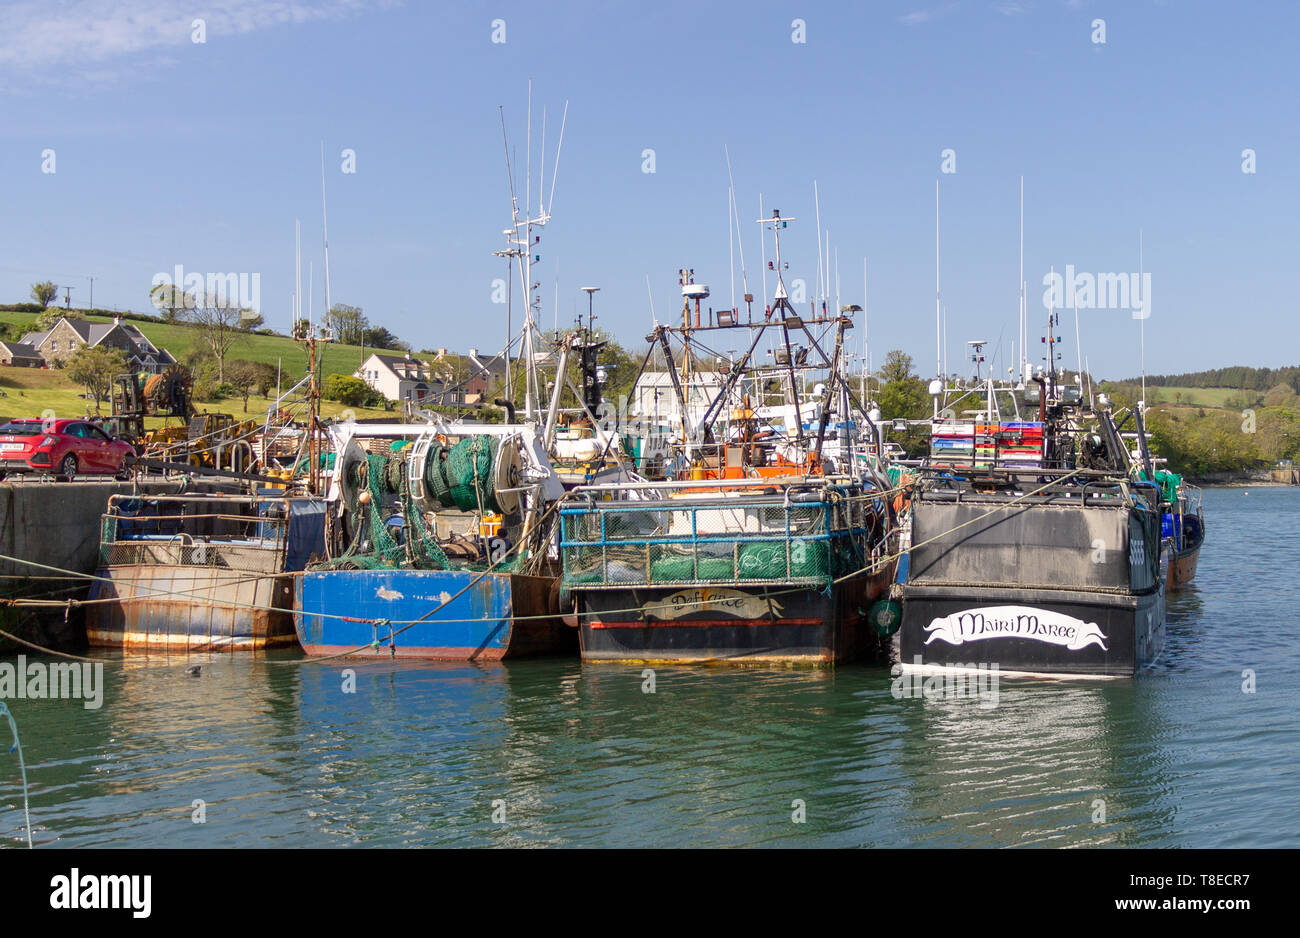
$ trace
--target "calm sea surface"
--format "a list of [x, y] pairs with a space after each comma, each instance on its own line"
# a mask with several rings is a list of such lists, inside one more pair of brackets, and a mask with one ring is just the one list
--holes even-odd
[[[828, 673], [658, 668], [654, 694], [644, 693], [640, 669], [552, 661], [483, 666], [356, 664], [356, 692], [343, 693], [342, 663], [296, 664], [297, 658], [204, 657], [200, 677], [185, 676], [191, 660], [106, 657], [104, 706], [92, 712], [73, 701], [12, 701], [27, 758], [36, 846], [236, 847], [255, 846], [721, 846], [1040, 846], [1266, 847], [1300, 842], [1300, 489], [1207, 490], [1208, 537], [1194, 587], [1171, 596], [1166, 653], [1155, 670], [1134, 681], [1001, 681], [998, 707], [983, 710], [975, 700], [894, 699], [888, 670], [851, 665]], [[17, 760], [0, 747], [0, 844], [25, 843]], [[1256, 693], [1242, 693], [1245, 670], [1255, 673]], [[206, 821], [195, 824], [195, 801], [203, 801]]]

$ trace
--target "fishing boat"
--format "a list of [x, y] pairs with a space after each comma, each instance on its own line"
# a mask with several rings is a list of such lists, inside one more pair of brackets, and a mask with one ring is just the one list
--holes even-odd
[[1162, 534], [1167, 539], [1168, 567], [1167, 589], [1179, 589], [1191, 583], [1196, 575], [1199, 555], [1206, 533], [1201, 494], [1198, 488], [1185, 482], [1179, 474], [1157, 470], [1155, 477], [1166, 497], [1166, 510], [1162, 515]]
[[[1132, 470], [1138, 478], [1154, 481], [1161, 496], [1162, 530], [1167, 560], [1167, 589], [1174, 590], [1190, 584], [1195, 577], [1201, 548], [1206, 535], [1201, 490], [1184, 480], [1182, 476], [1162, 467], [1165, 461], [1152, 454], [1149, 435], [1145, 423], [1145, 403], [1141, 402], [1122, 416], [1117, 426], [1122, 439], [1136, 443], [1136, 449], [1130, 451]], [[1124, 428], [1130, 418], [1135, 421], [1135, 432], [1125, 432]]]
[[281, 491], [265, 490], [251, 494], [221, 493], [193, 495], [111, 496], [101, 522], [100, 562], [90, 588], [86, 617], [86, 637], [92, 646], [148, 652], [260, 651], [294, 644], [292, 575], [323, 550], [324, 504], [317, 498], [290, 496]]
[[577, 642], [558, 617], [558, 586], [548, 549], [554, 514], [549, 508], [565, 493], [533, 428], [526, 425], [472, 424], [434, 420], [428, 424], [338, 425], [329, 428], [338, 455], [327, 500], [331, 504], [329, 556], [295, 578], [295, 626], [300, 644], [308, 655], [486, 661], [571, 651]]
[[[1104, 395], [1095, 404], [1085, 399], [1081, 384], [1066, 384], [1060, 368], [1042, 369], [1021, 389], [997, 385], [991, 378], [968, 387], [931, 386], [936, 398], [930, 457], [916, 470], [909, 494], [910, 546], [897, 653], [903, 670], [998, 668], [1004, 674], [1117, 677], [1137, 674], [1156, 660], [1163, 646], [1165, 608], [1164, 543], [1161, 533], [1162, 501], [1158, 487], [1137, 475]], [[1020, 405], [1037, 406], [1036, 420], [1019, 412]], [[1049, 351], [1056, 344], [1049, 327]]]
[[[537, 297], [533, 269], [541, 236], [534, 232], [551, 220], [550, 205], [539, 188], [537, 205], [519, 203], [511, 183], [512, 216], [505, 250], [493, 252], [510, 264], [509, 276], [526, 285], [524, 323], [519, 335], [510, 334], [501, 354], [507, 364], [507, 400], [498, 402], [505, 419], [491, 424], [410, 406], [408, 423], [377, 424], [337, 423], [326, 428], [335, 455], [326, 497], [330, 507], [326, 557], [295, 578], [295, 625], [301, 646], [311, 656], [411, 658], [481, 662], [576, 651], [576, 635], [558, 616], [558, 503], [565, 496], [564, 468], [570, 485], [604, 473], [611, 441], [589, 413], [589, 423], [559, 425], [571, 354], [580, 356], [585, 391], [576, 392], [585, 412], [599, 390], [591, 334], [569, 333], [550, 349], [536, 324]], [[555, 364], [549, 403], [543, 395], [543, 363]], [[523, 373], [515, 383], [509, 366], [517, 341]], [[521, 413], [516, 414], [514, 398], [523, 397]], [[512, 306], [507, 302], [508, 334]]]
[[[677, 428], [668, 479], [577, 486], [562, 509], [563, 606], [580, 633], [582, 660], [594, 662], [826, 665], [872, 653], [881, 641], [868, 613], [888, 588], [892, 575], [893, 526], [881, 472], [855, 471], [851, 440], [841, 440], [842, 459], [832, 459], [823, 448], [834, 416], [842, 436], [849, 432], [848, 413], [857, 402], [844, 376], [844, 336], [852, 317], [815, 310], [801, 317], [791, 305], [780, 276], [774, 302], [758, 319], [734, 309], [703, 315], [701, 304], [710, 292], [685, 269], [680, 278], [683, 301], [682, 327], [658, 325], [649, 341], [662, 352], [675, 394]], [[741, 339], [747, 348], [704, 408], [694, 408], [683, 392], [704, 346]], [[808, 372], [824, 374], [811, 431], [802, 419]], [[778, 395], [790, 409], [790, 422], [774, 428], [763, 396]], [[751, 364], [764, 339], [772, 343], [772, 365]], [[779, 235], [788, 220], [776, 213], [768, 221], [777, 233], [777, 265], [780, 269]]]

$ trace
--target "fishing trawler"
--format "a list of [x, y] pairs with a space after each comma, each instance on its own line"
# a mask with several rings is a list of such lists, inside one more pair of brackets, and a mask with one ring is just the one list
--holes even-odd
[[[1121, 438], [1134, 444], [1137, 448], [1129, 452], [1134, 473], [1141, 479], [1154, 481], [1161, 495], [1162, 507], [1162, 536], [1165, 541], [1167, 564], [1167, 589], [1174, 590], [1186, 586], [1195, 578], [1200, 552], [1206, 533], [1201, 493], [1198, 488], [1185, 481], [1181, 475], [1161, 467], [1165, 461], [1153, 455], [1150, 448], [1150, 437], [1145, 424], [1145, 402], [1140, 403], [1118, 418], [1117, 427]], [[1134, 432], [1124, 431], [1130, 418], [1136, 423]]]
[[[930, 456], [918, 470], [910, 492], [910, 543], [898, 651], [903, 670], [970, 669], [996, 665], [1003, 674], [1131, 676], [1153, 663], [1163, 647], [1165, 606], [1160, 491], [1137, 475], [1104, 395], [1094, 405], [1085, 400], [1082, 386], [1066, 384], [1057, 363], [1049, 318], [1048, 369], [1041, 368], [1022, 389], [996, 385], [991, 378], [970, 387], [947, 388], [937, 380]], [[1020, 404], [1037, 407], [1036, 419], [1025, 419]]]
[[472, 424], [434, 419], [427, 424], [333, 425], [329, 429], [338, 454], [329, 492], [331, 531], [328, 558], [295, 578], [295, 626], [300, 644], [308, 655], [490, 661], [573, 649], [575, 636], [557, 617], [558, 589], [548, 549], [554, 514], [551, 507], [565, 492], [534, 429], [526, 424]]
[[100, 562], [87, 599], [86, 632], [89, 645], [147, 652], [259, 651], [296, 643], [292, 620], [292, 575], [323, 549], [324, 505], [318, 498], [292, 496], [270, 489], [247, 494], [227, 493], [146, 496], [112, 495], [101, 521]]
[[[893, 528], [880, 472], [855, 472], [849, 458], [833, 459], [826, 453], [827, 428], [836, 415], [841, 434], [847, 434], [850, 406], [863, 410], [843, 376], [844, 337], [852, 318], [814, 310], [802, 317], [791, 306], [780, 275], [773, 304], [758, 320], [735, 309], [702, 315], [701, 303], [710, 291], [682, 270], [683, 326], [658, 325], [648, 340], [662, 352], [675, 393], [677, 429], [669, 479], [577, 486], [562, 509], [563, 606], [580, 633], [582, 660], [595, 662], [825, 665], [870, 653], [879, 643], [867, 614], [889, 585]], [[684, 393], [703, 348], [721, 338], [743, 337], [747, 349], [697, 416]], [[803, 422], [807, 372], [825, 373], [812, 431]], [[790, 421], [775, 428], [775, 409], [759, 416], [770, 393], [790, 408]], [[777, 233], [775, 269], [781, 269], [779, 236], [787, 221], [776, 212], [768, 222]], [[771, 341], [772, 365], [751, 365], [763, 340]], [[852, 452], [852, 441], [840, 440], [843, 454]]]
[[[595, 361], [590, 335], [570, 333], [549, 351], [536, 324], [537, 288], [533, 273], [540, 228], [551, 219], [549, 203], [520, 206], [511, 186], [512, 217], [505, 250], [496, 252], [526, 286], [524, 325], [519, 335], [510, 335], [502, 354], [508, 367], [517, 341], [524, 375], [507, 390], [524, 398], [520, 415], [510, 400], [500, 401], [504, 422], [477, 422], [411, 407], [409, 423], [378, 424], [338, 423], [327, 428], [336, 457], [326, 498], [330, 505], [326, 558], [295, 579], [295, 628], [307, 655], [489, 661], [575, 651], [576, 635], [558, 616], [557, 504], [565, 495], [564, 468], [572, 485], [604, 470], [610, 439], [590, 420], [585, 434], [577, 423], [561, 424], [563, 394], [571, 389], [567, 371], [570, 355], [579, 354], [587, 393], [575, 392], [587, 410], [599, 383], [587, 365]], [[548, 403], [544, 407], [542, 361], [556, 364]]]

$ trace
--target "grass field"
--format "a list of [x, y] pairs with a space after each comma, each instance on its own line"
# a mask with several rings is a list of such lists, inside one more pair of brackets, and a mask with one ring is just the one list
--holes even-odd
[[[275, 367], [279, 362], [288, 383], [305, 375], [307, 368], [307, 353], [301, 344], [287, 337], [241, 333], [227, 354], [227, 361], [245, 360], [265, 363]], [[199, 331], [192, 326], [129, 320], [156, 346], [167, 349], [179, 360], [183, 360], [193, 350], [207, 351]], [[362, 359], [362, 349], [358, 346], [329, 343], [317, 345], [321, 356], [321, 381], [333, 373], [351, 374], [359, 367]], [[34, 331], [35, 314], [7, 311], [0, 311], [0, 322], [12, 325], [10, 331], [16, 341], [23, 332]], [[112, 321], [108, 316], [85, 316], [88, 321]], [[367, 356], [374, 350], [367, 348]]]
[[[83, 389], [70, 380], [62, 370], [0, 367], [0, 417], [40, 416], [45, 409], [53, 409], [57, 417], [73, 417], [95, 412], [93, 401], [82, 397]], [[303, 346], [288, 337], [241, 334], [227, 354], [227, 361], [245, 360], [265, 363], [282, 369], [282, 387], [286, 389], [307, 372], [307, 354]], [[206, 349], [198, 330], [190, 326], [130, 320], [156, 346], [167, 349], [180, 361], [193, 351]], [[330, 344], [317, 345], [321, 358], [321, 381], [333, 373], [351, 374], [361, 365], [362, 353], [360, 346]], [[218, 401], [194, 401], [198, 411], [231, 413], [242, 418], [264, 416], [271, 403], [269, 399], [254, 395], [249, 397], [247, 413], [240, 397]], [[10, 326], [9, 332], [15, 342], [25, 332], [34, 331], [36, 314], [0, 310], [0, 322]], [[353, 408], [357, 418], [395, 417], [397, 413], [379, 409]], [[337, 416], [346, 409], [342, 404], [322, 400], [321, 411], [323, 417]], [[85, 316], [89, 321], [112, 321], [108, 316]], [[106, 402], [100, 404], [101, 413], [110, 414], [111, 406]]]
[[[96, 413], [93, 401], [82, 397], [83, 389], [71, 381], [63, 371], [0, 366], [0, 417], [40, 417], [46, 409], [52, 409], [57, 417], [73, 417]], [[201, 412], [228, 413], [243, 419], [264, 417], [272, 400], [251, 394], [246, 413], [242, 399], [235, 398], [218, 401], [195, 401], [195, 408]], [[368, 408], [352, 408], [358, 419], [375, 418], [398, 419], [399, 412]], [[331, 401], [321, 401], [322, 417], [338, 417], [347, 409], [341, 404]], [[102, 402], [99, 411], [105, 415], [111, 413], [111, 404]], [[151, 420], [147, 424], [151, 427], [164, 421]]]
[[1163, 403], [1178, 403], [1203, 407], [1225, 407], [1228, 400], [1259, 393], [1228, 388], [1206, 388], [1160, 387], [1158, 391], [1158, 402]]

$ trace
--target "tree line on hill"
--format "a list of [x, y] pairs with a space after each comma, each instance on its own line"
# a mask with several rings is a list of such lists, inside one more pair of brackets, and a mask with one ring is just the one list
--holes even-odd
[[[1147, 376], [1145, 380], [1148, 386], [1164, 387], [1225, 388], [1265, 392], [1284, 383], [1300, 394], [1300, 366], [1289, 366], [1275, 369], [1244, 366], [1231, 366], [1223, 368], [1180, 374]], [[1135, 383], [1141, 379], [1131, 378], [1126, 383]]]

